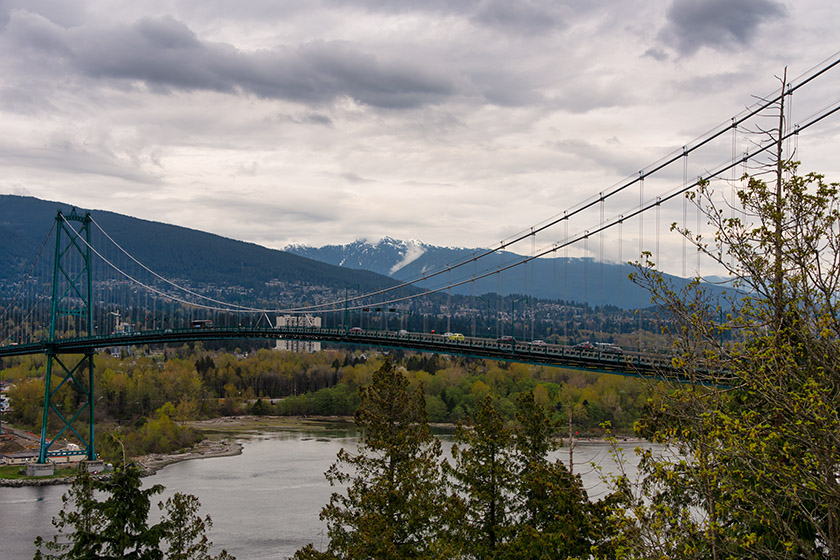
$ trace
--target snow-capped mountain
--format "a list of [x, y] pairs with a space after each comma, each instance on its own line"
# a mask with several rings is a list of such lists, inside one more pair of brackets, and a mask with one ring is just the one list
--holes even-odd
[[[416, 240], [403, 241], [387, 237], [373, 243], [360, 239], [345, 245], [330, 245], [318, 248], [296, 245], [286, 246], [285, 251], [333, 265], [376, 272], [401, 281], [412, 281], [436, 271], [445, 272], [417, 283], [419, 287], [434, 289], [487, 273], [487, 277], [452, 288], [450, 293], [466, 295], [481, 295], [487, 293], [516, 294], [545, 299], [562, 299], [598, 305], [612, 305], [629, 308], [649, 305], [650, 297], [627, 278], [633, 269], [627, 264], [597, 263], [590, 259], [540, 258], [522, 266], [509, 269], [501, 275], [490, 274], [523, 258], [507, 251], [498, 253], [449, 271], [448, 267], [469, 260], [486, 250], [481, 249], [441, 247], [427, 244]], [[686, 282], [682, 279], [671, 277], [677, 287]]]
[[301, 245], [290, 245], [283, 249], [288, 252], [330, 264], [349, 268], [373, 271], [399, 279], [404, 279], [404, 274], [398, 274], [409, 265], [425, 255], [430, 248], [433, 252], [437, 248], [415, 240], [402, 241], [386, 237], [374, 243], [363, 240], [357, 240], [347, 245], [329, 245], [318, 248]]

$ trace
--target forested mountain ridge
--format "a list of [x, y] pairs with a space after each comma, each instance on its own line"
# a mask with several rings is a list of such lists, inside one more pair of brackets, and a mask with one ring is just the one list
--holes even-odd
[[[188, 228], [135, 218], [107, 211], [90, 210], [94, 220], [131, 255], [166, 278], [186, 279], [194, 285], [239, 286], [254, 291], [254, 296], [262, 296], [271, 283], [306, 284], [323, 287], [337, 293], [350, 284], [361, 290], [369, 290], [395, 284], [394, 280], [371, 272], [341, 268], [289, 253]], [[70, 204], [14, 195], [0, 195], [0, 283], [14, 281], [22, 276], [41, 248], [59, 209], [68, 214], [72, 208]], [[77, 209], [77, 213], [83, 214], [89, 210]]]

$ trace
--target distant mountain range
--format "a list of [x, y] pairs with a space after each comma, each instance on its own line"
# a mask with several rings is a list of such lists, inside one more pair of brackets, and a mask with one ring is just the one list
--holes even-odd
[[[485, 250], [433, 246], [415, 240], [401, 241], [387, 237], [375, 243], [358, 241], [345, 245], [330, 245], [318, 248], [294, 245], [280, 251], [187, 228], [140, 219], [105, 211], [91, 211], [95, 221], [137, 259], [167, 278], [186, 280], [189, 284], [241, 288], [242, 298], [253, 303], [274, 301], [282, 297], [289, 303], [309, 302], [315, 297], [341, 298], [349, 285], [362, 293], [425, 277], [434, 271], [450, 270], [418, 282], [416, 286], [425, 289], [435, 289], [464, 280], [464, 284], [441, 293], [468, 296], [490, 293], [519, 294], [535, 298], [631, 308], [647, 307], [650, 302], [648, 294], [627, 279], [633, 268], [625, 264], [597, 263], [589, 259], [542, 258], [506, 271], [501, 275], [491, 273], [523, 258], [510, 252], [500, 252], [457, 268], [451, 268], [456, 264], [468, 261]], [[10, 285], [22, 276], [41, 248], [59, 209], [68, 212], [73, 208], [69, 204], [11, 195], [0, 195], [0, 288]], [[683, 286], [686, 280], [669, 277], [676, 288]], [[490, 276], [472, 282], [470, 277], [486, 273]]]
[[[629, 276], [635, 269], [627, 264], [601, 263], [588, 259], [555, 257], [536, 259], [530, 263], [505, 271], [500, 277], [496, 274], [452, 289], [451, 293], [465, 295], [499, 293], [505, 295], [520, 294], [537, 298], [583, 302], [594, 306], [611, 305], [623, 308], [647, 307], [651, 303], [649, 294], [629, 280]], [[440, 247], [414, 240], [402, 241], [386, 237], [376, 243], [360, 240], [344, 245], [329, 245], [318, 248], [301, 245], [291, 245], [284, 248], [288, 252], [341, 267], [373, 271], [403, 282], [413, 281], [435, 271], [445, 270], [458, 263], [468, 262], [463, 266], [430, 279], [419, 281], [416, 285], [429, 290], [501, 268], [523, 259], [520, 255], [503, 251], [470, 263], [474, 256], [484, 253], [487, 249]], [[683, 287], [688, 281], [677, 277], [667, 276], [676, 288]]]

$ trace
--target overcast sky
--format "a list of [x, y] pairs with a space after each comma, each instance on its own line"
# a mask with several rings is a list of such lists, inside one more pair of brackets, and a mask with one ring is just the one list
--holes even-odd
[[[390, 236], [443, 245], [488, 246], [598, 193], [738, 113], [758, 95], [772, 94], [785, 65], [795, 77], [839, 51], [840, 10], [835, 0], [595, 0], [562, 2], [547, 0], [184, 0], [180, 1], [0, 0], [0, 193], [21, 194], [181, 225], [278, 248], [292, 242], [319, 245]], [[837, 117], [800, 139], [799, 149], [806, 166], [840, 179]], [[828, 76], [806, 104], [795, 97], [793, 120], [838, 99], [840, 76]], [[561, 239], [560, 232], [546, 236], [541, 245]]]

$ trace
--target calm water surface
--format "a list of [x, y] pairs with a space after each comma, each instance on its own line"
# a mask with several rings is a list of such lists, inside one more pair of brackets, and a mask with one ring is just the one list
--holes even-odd
[[[163, 501], [177, 491], [196, 495], [202, 503], [202, 515], [211, 515], [213, 527], [209, 534], [217, 552], [223, 547], [240, 560], [285, 559], [292, 556], [296, 550], [311, 542], [321, 549], [325, 539], [325, 526], [317, 517], [333, 491], [323, 474], [334, 461], [337, 453], [343, 447], [355, 451], [357, 440], [354, 430], [338, 430], [329, 432], [280, 431], [241, 440], [244, 452], [238, 456], [193, 460], [172, 465], [145, 479], [145, 484], [163, 484], [167, 489], [153, 501]], [[33, 540], [39, 535], [47, 537], [55, 534], [50, 519], [60, 511], [66, 486], [0, 488], [0, 559], [31, 559], [34, 554]], [[591, 463], [601, 466], [603, 472], [615, 472], [616, 468], [608, 444], [577, 443], [574, 456], [576, 473], [580, 473], [592, 500], [601, 497], [608, 491]], [[624, 452], [632, 479], [635, 472], [634, 443], [624, 443], [619, 446]], [[567, 463], [569, 450], [563, 448], [557, 455]]]

